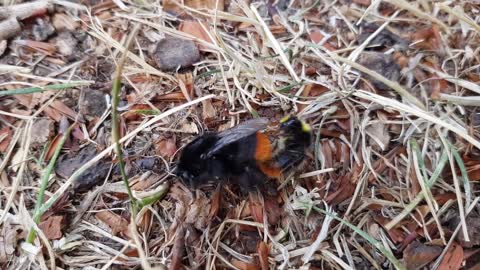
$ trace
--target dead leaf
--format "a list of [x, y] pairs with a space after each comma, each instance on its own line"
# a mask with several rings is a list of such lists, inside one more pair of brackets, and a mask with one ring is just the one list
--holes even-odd
[[210, 211], [209, 215], [209, 219], [213, 219], [217, 214], [220, 207], [221, 199], [221, 187], [220, 184], [213, 194], [211, 200]]
[[46, 219], [46, 220], [41, 222], [38, 226], [44, 233], [49, 240], [55, 240], [59, 239], [63, 236], [62, 231], [64, 216], [51, 216]]
[[0, 130], [0, 152], [2, 152], [6, 151], [6, 150], [10, 144], [10, 142], [12, 138], [13, 133], [10, 127], [5, 127]]
[[158, 182], [161, 178], [160, 176], [154, 173], [152, 173], [145, 179], [138, 177], [132, 178], [130, 181], [130, 185], [133, 190], [138, 191], [142, 191], [146, 190], [152, 186], [154, 184]]
[[429, 246], [422, 243], [418, 241], [414, 241], [406, 247], [406, 248], [403, 252], [403, 257], [405, 261], [407, 269], [410, 270], [416, 269], [420, 269], [425, 266], [439, 256], [442, 252], [442, 248], [438, 246]]
[[81, 141], [86, 139], [87, 138], [80, 127], [78, 125], [78, 124], [73, 128], [71, 133], [73, 137], [79, 140], [81, 140]]
[[163, 139], [156, 143], [156, 152], [165, 158], [171, 158], [176, 152], [178, 148], [177, 147], [175, 143], [175, 140], [170, 138], [171, 139]]
[[55, 45], [45, 42], [29, 40], [15, 40], [15, 43], [21, 46], [24, 46], [29, 48], [35, 51], [41, 52], [47, 55], [52, 55], [56, 52], [56, 48]]
[[324, 41], [325, 37], [325, 35], [318, 30], [314, 31], [312, 31], [309, 35], [310, 40], [314, 43], [318, 43], [317, 44], [323, 41], [325, 42], [322, 45], [327, 49], [331, 51], [335, 51], [337, 49], [327, 41]]
[[201, 230], [205, 229], [210, 221], [209, 215], [211, 206], [210, 205], [210, 201], [204, 193], [198, 193], [194, 201], [189, 206], [188, 204], [188, 209], [185, 218], [185, 223], [193, 225], [196, 229]]
[[150, 231], [152, 225], [153, 227], [154, 223], [152, 223], [152, 213], [150, 210], [146, 210], [148, 211], [145, 211], [141, 218], [140, 223], [139, 221], [138, 227], [141, 232], [146, 232]]
[[415, 171], [415, 168], [412, 167], [409, 173], [411, 181], [411, 188], [410, 188], [413, 195], [415, 195], [421, 192], [421, 187]]
[[55, 28], [57, 31], [64, 30], [74, 31], [79, 25], [79, 22], [75, 21], [71, 16], [67, 16], [66, 14], [62, 13], [55, 13], [52, 19], [52, 23]]
[[[304, 89], [302, 95], [304, 97], [315, 97], [319, 96], [324, 93], [328, 91], [329, 90], [325, 87], [321, 85], [317, 84], [308, 84]], [[298, 107], [299, 111], [303, 111], [303, 109], [308, 105], [304, 104], [299, 104]]]
[[470, 156], [466, 155], [462, 157], [462, 158], [466, 168], [467, 168], [468, 177], [470, 181], [480, 181], [480, 158], [479, 158], [475, 156]]
[[192, 72], [189, 72], [185, 73], [180, 73], [176, 74], [176, 78], [178, 79], [179, 85], [180, 88], [184, 96], [187, 100], [191, 100], [193, 98], [194, 94], [194, 81]]
[[[464, 250], [464, 258], [466, 262], [466, 266], [465, 264], [466, 269], [473, 270], [478, 270], [480, 266], [480, 248], [476, 248], [474, 249]], [[472, 267], [469, 267], [474, 264], [477, 264]]]
[[390, 127], [388, 125], [379, 121], [374, 123], [370, 125], [366, 128], [366, 132], [369, 136], [368, 139], [369, 143], [375, 151], [384, 151], [388, 149], [389, 149], [389, 145], [391, 141], [391, 137], [389, 133], [388, 127]]
[[48, 147], [45, 157], [45, 161], [49, 161], [54, 154], [60, 143], [61, 142], [62, 134], [57, 134]]
[[438, 25], [433, 25], [426, 28], [420, 29], [422, 30], [417, 31], [410, 35], [413, 43], [415, 43], [414, 47], [421, 49], [429, 50], [434, 51], [443, 55], [444, 51], [441, 41], [441, 38]]
[[369, 6], [371, 2], [370, 0], [353, 0], [353, 2], [358, 4], [361, 5], [365, 6]]
[[268, 259], [270, 247], [269, 245], [262, 241], [258, 242], [257, 251], [258, 252], [260, 265], [262, 270], [269, 270], [269, 264]]
[[176, 91], [171, 93], [155, 96], [152, 100], [153, 102], [164, 101], [185, 101], [186, 99], [185, 95], [180, 91]]
[[181, 124], [180, 129], [181, 131], [187, 133], [194, 134], [198, 134], [199, 132], [198, 126], [192, 121], [185, 121]]
[[402, 69], [408, 67], [408, 66], [410, 59], [404, 54], [400, 52], [396, 51], [397, 52], [393, 53], [393, 57], [395, 61]]
[[281, 219], [282, 215], [284, 211], [279, 204], [279, 203], [276, 197], [266, 197], [264, 200], [265, 205], [265, 209], [267, 217], [268, 224], [273, 225], [277, 224]]
[[58, 111], [50, 107], [46, 107], [45, 109], [44, 107], [44, 113], [50, 118], [57, 122], [61, 121], [62, 117], [62, 114]]
[[207, 121], [216, 117], [216, 111], [210, 100], [207, 100], [202, 102], [202, 117], [204, 121]]
[[21, 226], [12, 224], [8, 218], [4, 223], [0, 232], [0, 263], [5, 263], [10, 262], [14, 254], [17, 245], [17, 241], [19, 237], [19, 231], [21, 230]]
[[[202, 9], [218, 10], [223, 11], [225, 5], [223, 0], [183, 0], [182, 2], [184, 5], [197, 10]], [[184, 11], [180, 4], [179, 6], [178, 4], [179, 2], [175, 0], [162, 0], [162, 6], [165, 11], [170, 12], [177, 13], [175, 14], [180, 15], [185, 12]], [[217, 4], [218, 1], [218, 6]]]
[[[213, 42], [208, 34], [205, 29], [208, 29], [208, 27], [205, 23], [201, 23], [197, 21], [189, 20], [185, 20], [187, 21], [182, 22], [179, 27], [179, 30], [183, 32], [191, 35], [208, 43], [213, 44]], [[207, 47], [201, 44], [198, 44], [201, 50], [207, 49]]]
[[[393, 228], [387, 231], [388, 234], [394, 243], [402, 243], [405, 241], [406, 233], [402, 230], [396, 227]], [[380, 214], [380, 210], [379, 210], [375, 212], [372, 212], [373, 219], [384, 228], [385, 228], [385, 226], [390, 220]]]
[[175, 237], [175, 241], [172, 250], [172, 256], [171, 263], [169, 267], [169, 270], [178, 270], [182, 269], [182, 263], [181, 263], [183, 259], [185, 251], [185, 229], [183, 226], [179, 226], [181, 227], [176, 231]]
[[[286, 33], [287, 31], [287, 29], [282, 25], [269, 25], [269, 29], [274, 35]], [[326, 47], [330, 46], [330, 44], [326, 44], [328, 45], [324, 47]]]
[[[14, 98], [19, 101], [19, 103], [26, 107], [28, 112], [29, 112], [35, 107], [43, 101], [45, 94], [45, 96], [49, 96], [48, 92], [49, 91], [41, 93], [43, 92], [29, 94], [23, 95], [14, 95]], [[40, 83], [39, 86], [43, 86], [45, 85]]]
[[50, 107], [51, 107], [69, 118], [73, 120], [77, 119], [76, 118], [76, 114], [71, 108], [67, 106], [62, 102], [58, 100], [54, 100], [50, 105]]
[[[123, 254], [129, 257], [137, 257], [137, 258], [139, 257], [138, 250], [137, 248], [129, 248], [131, 249], [127, 249]], [[127, 261], [121, 257], [118, 257], [117, 261]]]
[[251, 263], [249, 263], [235, 259], [232, 259], [231, 264], [238, 268], [242, 270], [260, 270], [261, 268], [259, 265]]
[[147, 110], [152, 110], [152, 108], [147, 104], [136, 104], [132, 106], [131, 106], [129, 110], [123, 114], [122, 115], [123, 119], [127, 122], [133, 121], [137, 121], [142, 119], [144, 114], [141, 112]]
[[[71, 205], [71, 193], [69, 192], [64, 192], [58, 199], [42, 216], [41, 218], [41, 222], [45, 221], [52, 216], [57, 215], [58, 217], [59, 213], [65, 213], [67, 207]], [[45, 200], [47, 199], [46, 197]]]
[[254, 221], [259, 223], [263, 224], [263, 208], [261, 203], [259, 199], [254, 196], [250, 196], [250, 198], [248, 204], [250, 211]]
[[448, 250], [437, 269], [440, 270], [455, 270], [460, 269], [463, 261], [464, 256], [464, 252], [462, 247], [458, 244], [457, 243], [453, 243]]
[[436, 201], [438, 205], [442, 206], [443, 205], [450, 200], [451, 200], [455, 201], [457, 198], [455, 193], [451, 192], [445, 192], [447, 193], [437, 194], [439, 195], [434, 195], [434, 201]]
[[353, 194], [356, 186], [352, 181], [353, 181], [351, 173], [348, 173], [338, 178], [341, 180], [334, 184], [334, 192], [329, 194], [325, 199], [325, 201], [333, 205], [336, 205], [350, 198]]
[[109, 211], [102, 211], [95, 214], [96, 218], [110, 227], [112, 235], [116, 235], [119, 233], [123, 233], [123, 235], [129, 235], [128, 229], [129, 221], [122, 217], [116, 214]]

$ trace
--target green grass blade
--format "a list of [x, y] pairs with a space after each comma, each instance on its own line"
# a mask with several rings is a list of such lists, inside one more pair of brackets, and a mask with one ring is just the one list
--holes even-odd
[[0, 91], [0, 96], [16, 95], [23, 94], [28, 94], [50, 90], [62, 90], [76, 87], [81, 86], [85, 86], [91, 84], [88, 82], [74, 82], [76, 83], [71, 83], [59, 84], [49, 85], [42, 87], [35, 87], [23, 88], [11, 90], [6, 90]]

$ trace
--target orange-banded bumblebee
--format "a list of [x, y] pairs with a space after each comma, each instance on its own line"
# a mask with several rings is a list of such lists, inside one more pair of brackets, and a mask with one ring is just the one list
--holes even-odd
[[183, 150], [175, 171], [176, 175], [180, 177], [190, 186], [195, 187], [213, 181], [226, 181], [239, 184], [242, 189], [248, 190], [264, 184], [267, 179], [280, 177], [283, 173], [295, 167], [303, 161], [306, 149], [311, 145], [311, 130], [309, 125], [293, 116], [287, 116], [281, 120], [278, 128], [268, 128], [268, 119], [258, 118], [246, 121], [230, 129], [218, 133], [214, 132], [202, 134], [189, 143]]

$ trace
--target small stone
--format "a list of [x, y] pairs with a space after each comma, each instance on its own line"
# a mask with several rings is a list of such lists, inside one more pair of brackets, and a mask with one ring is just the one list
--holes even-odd
[[191, 67], [192, 65], [200, 60], [200, 54], [198, 49], [195, 45], [193, 41], [169, 37], [167, 37], [162, 40], [158, 42], [154, 52], [152, 56], [158, 67], [163, 71], [171, 71], [175, 70], [179, 68], [184, 68]]

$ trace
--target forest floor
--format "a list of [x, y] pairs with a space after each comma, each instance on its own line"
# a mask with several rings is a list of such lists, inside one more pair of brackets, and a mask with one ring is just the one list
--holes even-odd
[[[367, 0], [270, 0], [266, 1], [232, 0], [97, 0], [17, 2], [5, 0], [0, 12], [0, 261], [3, 269], [420, 269], [480, 269], [480, 113], [480, 2], [476, 0], [447, 1]], [[243, 194], [238, 186], [210, 184], [193, 191], [172, 173], [183, 147], [200, 133], [225, 130], [253, 117], [267, 117], [273, 126], [290, 113], [298, 116], [311, 126], [313, 139], [302, 168], [271, 183], [276, 192]], [[122, 179], [119, 160], [123, 160], [133, 201]], [[123, 158], [115, 153], [112, 132], [120, 137]], [[112, 104], [118, 110], [118, 134], [112, 120]], [[131, 201], [139, 202], [137, 211], [132, 211]], [[118, 96], [112, 92], [121, 80]]]

